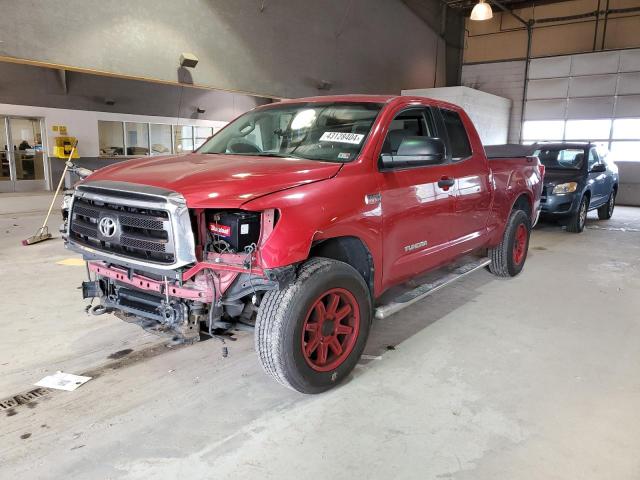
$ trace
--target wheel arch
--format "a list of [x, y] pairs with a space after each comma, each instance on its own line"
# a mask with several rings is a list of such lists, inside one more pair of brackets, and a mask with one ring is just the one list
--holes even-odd
[[316, 257], [320, 257], [329, 258], [347, 263], [357, 270], [363, 278], [369, 289], [373, 299], [374, 293], [375, 266], [373, 257], [365, 242], [358, 237], [354, 236], [339, 236], [314, 240], [309, 253], [309, 258]]
[[525, 192], [523, 192], [516, 198], [512, 205], [511, 212], [515, 210], [523, 210], [528, 216], [531, 221], [532, 217], [533, 207], [533, 202], [529, 194]]

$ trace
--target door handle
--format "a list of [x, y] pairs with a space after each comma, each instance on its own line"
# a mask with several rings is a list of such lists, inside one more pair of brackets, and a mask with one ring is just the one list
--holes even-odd
[[446, 191], [451, 187], [455, 185], [455, 179], [446, 176], [441, 178], [438, 182], [438, 186], [444, 190]]

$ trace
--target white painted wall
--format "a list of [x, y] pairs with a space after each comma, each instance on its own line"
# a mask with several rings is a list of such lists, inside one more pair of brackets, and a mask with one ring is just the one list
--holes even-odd
[[524, 81], [525, 61], [509, 61], [478, 64], [462, 65], [461, 80], [462, 85], [506, 98], [512, 101], [508, 139], [508, 143], [518, 143], [521, 127], [520, 122]]
[[53, 138], [57, 134], [51, 130], [53, 125], [66, 125], [68, 135], [78, 138], [78, 149], [80, 157], [99, 157], [98, 121], [103, 120], [182, 125], [188, 125], [213, 127], [215, 132], [228, 123], [224, 121], [199, 120], [170, 117], [147, 116], [91, 111], [75, 110], [5, 104], [0, 104], [0, 116], [23, 116], [44, 118], [48, 150], [48, 154], [53, 151], [54, 142]]
[[426, 97], [446, 101], [462, 107], [470, 117], [476, 128], [484, 145], [493, 145], [507, 143], [508, 137], [511, 107], [511, 100], [481, 91], [462, 86], [452, 87], [417, 89], [403, 90], [402, 95]]

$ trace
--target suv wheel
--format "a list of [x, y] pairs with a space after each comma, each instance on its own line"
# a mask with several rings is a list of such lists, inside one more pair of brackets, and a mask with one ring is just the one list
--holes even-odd
[[616, 192], [612, 191], [606, 204], [598, 208], [597, 212], [599, 220], [607, 220], [611, 218], [614, 210], [615, 204]]
[[570, 219], [567, 225], [567, 231], [574, 233], [580, 233], [584, 230], [588, 209], [588, 198], [585, 196], [583, 196], [577, 211], [575, 213]]
[[296, 280], [284, 289], [269, 291], [264, 296], [256, 319], [255, 347], [264, 370], [281, 384], [303, 393], [320, 393], [333, 387], [347, 376], [355, 366], [363, 351], [370, 328], [372, 307], [369, 290], [362, 276], [351, 265], [331, 259], [313, 258], [303, 265]]
[[523, 210], [516, 210], [511, 213], [501, 242], [497, 247], [490, 249], [489, 254], [491, 261], [489, 269], [493, 274], [503, 277], [511, 277], [520, 273], [523, 268], [527, 256], [531, 226], [529, 217]]

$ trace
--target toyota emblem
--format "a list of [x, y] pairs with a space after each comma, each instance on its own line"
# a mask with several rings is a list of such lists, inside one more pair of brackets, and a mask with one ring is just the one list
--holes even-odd
[[108, 216], [104, 216], [106, 217], [101, 218], [98, 226], [99, 230], [103, 237], [107, 238], [111, 238], [116, 234], [117, 228], [117, 224], [114, 218]]

